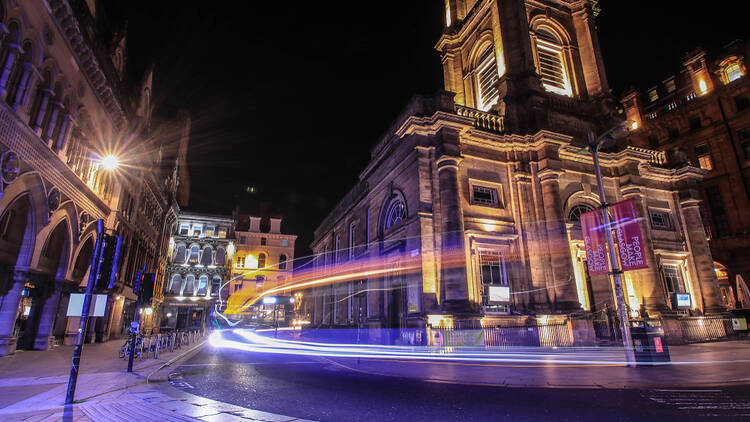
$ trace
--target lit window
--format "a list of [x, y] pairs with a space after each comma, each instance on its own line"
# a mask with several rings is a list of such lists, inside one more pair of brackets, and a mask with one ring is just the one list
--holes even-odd
[[668, 93], [674, 92], [676, 89], [676, 87], [674, 79], [671, 79], [667, 81], [666, 80], [665, 85], [666, 89]]
[[198, 289], [196, 294], [199, 296], [205, 296], [207, 295], [208, 285], [208, 276], [204, 275], [201, 275], [199, 279]]
[[189, 234], [190, 226], [189, 224], [183, 224], [180, 226], [180, 230], [179, 234], [183, 236], [187, 236]]
[[281, 246], [285, 246], [284, 247], [288, 245], [288, 240], [286, 239], [282, 239], [281, 244]]
[[199, 246], [197, 245], [193, 245], [190, 249], [190, 254], [189, 258], [188, 263], [193, 264], [197, 264], [199, 260], [200, 250]]
[[497, 86], [499, 78], [497, 68], [497, 64], [493, 48], [489, 47], [485, 51], [480, 58], [476, 70], [477, 98], [477, 108], [484, 111], [489, 110], [498, 101], [499, 97]]
[[649, 99], [652, 103], [653, 102], [659, 99], [658, 93], [656, 89], [653, 89], [648, 92]]
[[676, 108], [676, 104], [674, 102], [667, 104], [667, 110], [674, 110]]
[[392, 203], [389, 207], [387, 211], [386, 216], [384, 223], [384, 229], [388, 229], [394, 226], [402, 221], [406, 219], [406, 209], [405, 205], [402, 201], [398, 200]]
[[225, 228], [219, 228], [218, 233], [218, 237], [221, 238], [226, 238], [226, 233], [227, 233]]
[[648, 118], [652, 120], [657, 118], [658, 116], [656, 112], [653, 112], [648, 115]]
[[685, 293], [687, 289], [684, 282], [681, 269], [676, 265], [667, 264], [662, 266], [662, 273], [665, 281], [666, 287], [669, 293]]
[[563, 45], [558, 35], [545, 28], [541, 28], [536, 31], [536, 37], [535, 42], [537, 58], [538, 70], [543, 87], [548, 91], [567, 96], [572, 96], [572, 90], [570, 81], [567, 73], [563, 51]]
[[651, 225], [653, 229], [664, 230], [673, 230], [673, 228], [669, 212], [660, 210], [649, 210]]
[[491, 297], [492, 293], [492, 289], [498, 289], [509, 286], [506, 262], [504, 255], [501, 251], [493, 250], [479, 250], [479, 260], [480, 276], [483, 289], [483, 304], [487, 310], [498, 311], [507, 311], [507, 306], [498, 304], [498, 298]]
[[687, 100], [685, 101], [690, 101], [696, 97], [696, 94], [693, 92], [692, 92], [688, 94], [687, 95], [685, 99]]
[[182, 294], [184, 296], [191, 296], [194, 294], [195, 290], [195, 276], [193, 275], [188, 275], [186, 278]]
[[727, 83], [734, 81], [742, 77], [744, 74], [739, 64], [735, 62], [725, 67], [724, 71], [726, 78]]
[[192, 236], [197, 237], [198, 237], [201, 235], [202, 231], [202, 225], [193, 225], [192, 230]]
[[213, 226], [207, 226], [205, 235], [207, 236], [205, 237], [214, 237], [215, 235], [215, 227]]
[[173, 262], [177, 264], [181, 264], [185, 263], [186, 255], [186, 246], [184, 245], [178, 245], [175, 251]]
[[244, 267], [245, 257], [244, 255], [240, 255], [238, 254], [236, 258], [235, 265], [235, 266], [239, 268], [243, 268]]
[[472, 185], [472, 197], [471, 199], [473, 204], [483, 205], [488, 206], [498, 206], [499, 204], [498, 193], [497, 189], [476, 185]]
[[263, 269], [266, 265], [266, 256], [264, 253], [260, 253], [258, 256], [258, 263], [257, 267], [261, 269]]
[[700, 144], [695, 147], [695, 151], [698, 161], [700, 168], [707, 170], [712, 170], [713, 168], [712, 162], [708, 147], [706, 144]]

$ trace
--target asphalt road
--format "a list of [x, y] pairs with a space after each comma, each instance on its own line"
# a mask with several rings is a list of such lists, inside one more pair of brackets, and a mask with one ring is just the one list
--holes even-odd
[[671, 421], [750, 420], [750, 387], [718, 387], [694, 389], [626, 389], [533, 388], [454, 384], [421, 379], [377, 376], [359, 372], [355, 361], [272, 355], [230, 350], [216, 351], [208, 346], [177, 368], [171, 375], [173, 386], [197, 395], [268, 412], [321, 421], [600, 421]]

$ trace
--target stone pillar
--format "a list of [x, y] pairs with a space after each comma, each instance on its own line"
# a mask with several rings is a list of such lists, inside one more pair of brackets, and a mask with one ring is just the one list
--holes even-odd
[[680, 199], [680, 207], [684, 219], [687, 238], [697, 273], [698, 281], [700, 287], [703, 312], [707, 314], [721, 313], [727, 311], [722, 301], [717, 278], [714, 269], [713, 260], [709, 245], [700, 214], [699, 206], [700, 201], [694, 198]]
[[650, 230], [648, 210], [644, 203], [643, 197], [640, 192], [633, 194], [626, 192], [623, 188], [623, 197], [627, 199], [632, 198], [641, 213], [640, 227], [644, 237], [644, 253], [648, 269], [639, 270], [637, 278], [639, 285], [639, 293], [647, 312], [651, 315], [658, 314], [668, 311], [667, 300], [665, 296], [663, 284], [659, 271], [659, 266], [654, 253], [652, 238], [650, 234]]
[[38, 136], [42, 137], [41, 129], [42, 131], [42, 125], [47, 109], [49, 105], [49, 101], [54, 92], [49, 89], [43, 89], [42, 96], [39, 109], [36, 116], [32, 116], [34, 120], [32, 123], [31, 127], [35, 132]]
[[11, 74], [16, 57], [20, 50], [20, 46], [16, 44], [12, 43], [9, 45], [8, 54], [5, 63], [2, 64], [2, 69], [0, 73], [0, 99], [4, 100], [7, 96], [8, 91], [7, 91], [9, 79]]
[[5, 356], [15, 354], [18, 339], [15, 334], [15, 326], [22, 294], [28, 275], [25, 271], [15, 270], [12, 275], [11, 283], [11, 287], [7, 293], [0, 300], [0, 356]]
[[580, 305], [577, 298], [575, 279], [570, 255], [569, 242], [563, 216], [559, 189], [558, 172], [550, 169], [540, 170], [538, 174], [541, 185], [544, 205], [545, 219], [553, 279], [548, 288], [554, 289], [555, 295], [554, 309], [559, 312], [568, 312], [580, 309]]
[[62, 287], [64, 280], [60, 279], [55, 279], [53, 285], [47, 287], [41, 299], [43, 301], [41, 315], [39, 319], [37, 332], [33, 348], [37, 350], [46, 350], [51, 349], [54, 345], [54, 324], [59, 304]]
[[62, 118], [61, 128], [57, 137], [57, 139], [53, 140], [57, 147], [58, 156], [65, 161], [66, 153], [67, 142], [69, 138], [73, 124], [73, 119], [70, 113], [66, 113]]
[[540, 232], [535, 215], [535, 208], [531, 179], [530, 175], [520, 172], [516, 172], [515, 177], [518, 186], [519, 196], [518, 200], [521, 217], [521, 221], [519, 233], [521, 236], [521, 241], [526, 241], [528, 250], [531, 280], [530, 285], [532, 291], [529, 295], [530, 306], [537, 312], [549, 312], [549, 303], [545, 289], [546, 285], [544, 269], [545, 265], [543, 258], [544, 254], [543, 252], [544, 246], [540, 238]]

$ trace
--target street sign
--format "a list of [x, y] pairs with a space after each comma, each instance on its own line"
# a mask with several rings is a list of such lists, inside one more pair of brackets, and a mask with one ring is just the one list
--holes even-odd
[[622, 271], [627, 271], [648, 268], [645, 256], [642, 232], [640, 227], [639, 218], [634, 200], [632, 198], [615, 204], [610, 207], [614, 220], [613, 224], [615, 229]]
[[[81, 293], [71, 293], [68, 305], [66, 316], [81, 317], [82, 313], [85, 294]], [[89, 316], [92, 317], [103, 317], [105, 314], [108, 296], [105, 294], [95, 294], [91, 305], [94, 309], [90, 309]]]

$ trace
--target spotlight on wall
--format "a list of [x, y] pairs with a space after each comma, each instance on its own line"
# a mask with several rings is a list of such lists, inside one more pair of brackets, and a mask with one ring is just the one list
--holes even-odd
[[119, 161], [117, 157], [113, 155], [105, 155], [101, 160], [101, 164], [104, 169], [109, 171], [117, 169], [119, 165]]

